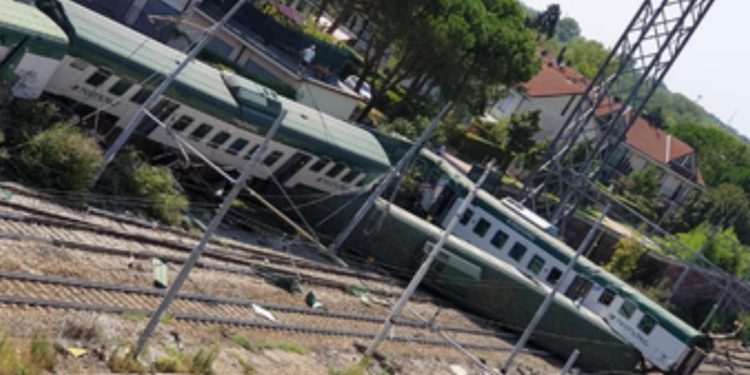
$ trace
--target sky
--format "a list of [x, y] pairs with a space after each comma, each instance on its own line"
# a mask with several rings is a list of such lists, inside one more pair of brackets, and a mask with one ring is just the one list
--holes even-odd
[[[715, 2], [704, 20], [664, 80], [671, 91], [680, 92], [695, 101], [746, 136], [750, 136], [750, 105], [750, 76], [747, 69], [750, 64], [750, 45], [746, 36], [747, 16], [750, 12], [750, 0], [721, 0]], [[608, 48], [612, 48], [643, 0], [523, 0], [525, 4], [542, 11], [551, 3], [559, 3], [564, 17], [572, 17], [578, 21], [584, 37], [600, 41]]]

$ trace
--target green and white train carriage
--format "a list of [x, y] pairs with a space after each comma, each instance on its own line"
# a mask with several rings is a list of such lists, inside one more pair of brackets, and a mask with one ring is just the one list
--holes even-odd
[[55, 71], [60, 61], [66, 54], [68, 43], [68, 37], [60, 28], [41, 11], [20, 2], [5, 0], [0, 3], [0, 101], [11, 95], [18, 98], [31, 99], [38, 97], [44, 90]]
[[[223, 167], [240, 169], [261, 142], [266, 132], [284, 107], [288, 112], [277, 135], [261, 160], [261, 167], [254, 171], [254, 178], [267, 179], [272, 175], [289, 190], [299, 189], [308, 192], [335, 193], [363, 188], [375, 181], [391, 165], [388, 157], [376, 138], [370, 133], [291, 100], [277, 96], [275, 92], [242, 77], [221, 71], [197, 61], [188, 65], [152, 110], [153, 114], [174, 131], [183, 136], [205, 155]], [[106, 18], [72, 1], [61, 0], [60, 21], [65, 29], [71, 30], [69, 50], [46, 88], [46, 92], [97, 108], [118, 119], [116, 126], [123, 127], [150, 94], [152, 88], [175, 68], [177, 62], [185, 58], [184, 54]], [[168, 131], [147, 118], [139, 125], [138, 133], [155, 142], [177, 148], [176, 141]]]
[[[675, 371], [680, 373], [693, 368], [702, 361], [704, 349], [710, 347], [710, 340], [705, 336], [618, 278], [583, 257], [575, 266], [574, 271], [566, 280], [561, 280], [562, 272], [576, 252], [553, 235], [555, 228], [545, 220], [511, 199], [498, 200], [482, 189], [454, 230], [454, 235], [484, 250], [489, 254], [513, 266], [528, 276], [550, 287], [562, 282], [562, 290], [568, 298], [600, 318], [613, 330], [640, 351], [645, 359], [663, 371]], [[457, 211], [472, 182], [438, 156], [428, 151], [422, 151], [421, 156], [422, 167], [430, 169], [434, 176], [441, 176], [443, 180], [433, 178], [433, 183], [441, 188], [443, 196], [423, 202], [423, 208], [431, 212], [441, 226], [445, 227]]]

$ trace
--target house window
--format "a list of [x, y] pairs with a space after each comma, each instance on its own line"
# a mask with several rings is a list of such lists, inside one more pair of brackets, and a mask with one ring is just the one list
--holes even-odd
[[638, 325], [638, 329], [642, 331], [643, 333], [647, 335], [651, 333], [654, 329], [657, 323], [655, 319], [649, 315], [644, 315]]
[[598, 301], [601, 304], [605, 306], [610, 306], [613, 301], [615, 297], [615, 293], [611, 290], [605, 288], [601, 295], [599, 296]]
[[505, 232], [499, 229], [498, 229], [495, 234], [491, 240], [491, 244], [497, 249], [501, 249], [507, 241], [509, 237]]
[[152, 95], [153, 91], [149, 89], [145, 88], [143, 88], [140, 90], [130, 98], [130, 101], [137, 104], [142, 104]]
[[112, 76], [112, 72], [105, 68], [100, 68], [90, 76], [85, 82], [89, 85], [94, 87], [98, 87], [104, 83], [108, 79]]
[[217, 148], [224, 144], [230, 137], [230, 134], [224, 131], [220, 131], [219, 133], [214, 136], [208, 144], [208, 146], [213, 148]]
[[539, 256], [538, 255], [534, 255], [529, 263], [528, 262], [527, 269], [530, 270], [533, 274], [537, 275], [541, 272], [544, 267], [545, 263], [545, 260]]
[[211, 132], [212, 128], [213, 127], [209, 125], [204, 123], [205, 124], [202, 124], [195, 130], [190, 134], [190, 137], [195, 140], [198, 141], [202, 139], [208, 134]]
[[511, 249], [509, 254], [511, 258], [518, 262], [520, 262], [524, 256], [527, 250], [527, 248], [523, 245], [519, 243], [516, 243]]
[[273, 151], [263, 160], [263, 164], [269, 167], [273, 166], [283, 155], [283, 153], [279, 151]]
[[326, 171], [326, 176], [334, 178], [340, 174], [346, 167], [346, 165], [342, 163], [336, 163], [333, 168], [331, 168], [327, 173]]
[[618, 311], [619, 315], [627, 319], [630, 319], [633, 315], [636, 309], [636, 304], [628, 300], [624, 300], [624, 301], [619, 310]]
[[238, 138], [232, 143], [226, 151], [228, 153], [232, 155], [236, 155], [250, 143], [247, 140], [242, 138]]
[[487, 233], [491, 226], [490, 222], [483, 218], [480, 218], [480, 219], [474, 227], [473, 230], [474, 233], [481, 237], [484, 237]]
[[465, 225], [467, 225], [473, 216], [474, 213], [473, 212], [471, 209], [467, 209], [464, 213], [460, 220], [460, 224]]
[[184, 131], [194, 120], [194, 119], [188, 116], [182, 115], [178, 120], [173, 123], [172, 128], [173, 130], [178, 131]]
[[324, 158], [321, 158], [313, 164], [310, 168], [311, 172], [320, 172], [325, 166], [331, 162], [331, 160], [327, 158], [323, 157]]
[[122, 95], [130, 89], [134, 84], [134, 82], [130, 80], [126, 79], [121, 79], [116, 83], [109, 89], [109, 93], [114, 94], [112, 95], [120, 96]]
[[551, 271], [548, 274], [546, 280], [552, 285], [556, 285], [559, 281], [562, 275], [562, 271], [555, 267], [553, 267]]

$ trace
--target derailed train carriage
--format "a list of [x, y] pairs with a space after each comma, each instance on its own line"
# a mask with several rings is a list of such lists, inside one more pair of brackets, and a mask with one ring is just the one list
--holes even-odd
[[[240, 77], [231, 76], [195, 61], [161, 99], [152, 112], [171, 129], [165, 130], [152, 121], [144, 121], [139, 128], [140, 140], [175, 148], [176, 144], [169, 132], [180, 134], [218, 164], [230, 169], [238, 169], [246, 162], [281, 108], [290, 111], [278, 136], [262, 159], [262, 166], [253, 174], [257, 182], [275, 178], [293, 197], [326, 194], [333, 197], [305, 212], [311, 218], [326, 218], [330, 234], [339, 230], [360, 201], [346, 191], [368, 189], [390, 166], [386, 142], [363, 130], [276, 95], [273, 91]], [[157, 80], [163, 78], [184, 55], [67, 0], [43, 0], [37, 2], [54, 18], [55, 22], [33, 7], [10, 0], [0, 0], [0, 87], [11, 87], [13, 96], [32, 99], [43, 93], [77, 105], [103, 109], [102, 114], [110, 117], [117, 127], [121, 127], [145, 99]], [[453, 238], [433, 269], [428, 284], [438, 293], [486, 317], [516, 328], [523, 327], [550, 287], [488, 251], [486, 247]], [[540, 346], [565, 358], [574, 347], [582, 350], [581, 365], [588, 370], [633, 370], [641, 355], [597, 315], [560, 296], [533, 340]], [[441, 229], [397, 207], [386, 210], [380, 205], [378, 211], [386, 215], [380, 231], [372, 232], [363, 226], [347, 244], [396, 267], [416, 267], [430, 241], [436, 241]], [[689, 370], [701, 357], [695, 354], [673, 361], [673, 369]], [[353, 198], [355, 202], [333, 219], [327, 217]], [[700, 336], [691, 331], [686, 340], [696, 350]], [[524, 217], [507, 217], [523, 227]], [[590, 272], [599, 272], [592, 264]]]

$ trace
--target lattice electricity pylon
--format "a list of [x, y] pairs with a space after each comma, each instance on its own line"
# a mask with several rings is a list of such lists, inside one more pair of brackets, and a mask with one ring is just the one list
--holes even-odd
[[584, 179], [598, 178], [606, 162], [622, 141], [627, 131], [637, 118], [656, 89], [660, 84], [713, 4], [715, 0], [663, 0], [656, 6], [657, 1], [645, 0], [590, 84], [549, 146], [545, 163], [527, 178], [524, 202], [554, 224], [564, 227], [564, 221], [581, 203], [582, 195], [578, 193], [589, 186]]

